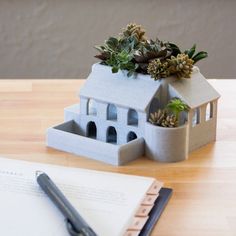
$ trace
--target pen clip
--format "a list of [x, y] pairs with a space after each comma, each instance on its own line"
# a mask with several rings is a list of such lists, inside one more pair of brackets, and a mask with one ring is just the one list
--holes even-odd
[[77, 232], [74, 227], [72, 223], [71, 223], [69, 219], [65, 219], [66, 223], [67, 229], [71, 236], [90, 236], [97, 235], [92, 232], [91, 233], [87, 231], [89, 230], [89, 231], [92, 229], [88, 228], [85, 229], [83, 227], [80, 232]]

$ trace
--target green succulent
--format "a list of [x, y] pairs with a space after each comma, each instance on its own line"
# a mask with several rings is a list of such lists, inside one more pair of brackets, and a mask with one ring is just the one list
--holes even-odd
[[207, 53], [203, 51], [196, 53], [196, 45], [194, 44], [192, 48], [183, 53], [176, 44], [162, 41], [158, 39], [154, 40], [150, 39], [151, 40], [146, 39], [145, 34], [145, 30], [139, 25], [132, 23], [128, 25], [118, 37], [111, 37], [106, 40], [103, 45], [95, 46], [95, 48], [100, 52], [95, 57], [101, 60], [103, 64], [108, 65], [112, 67], [112, 72], [115, 73], [119, 70], [128, 70], [128, 76], [132, 75], [135, 72], [146, 74], [149, 73], [153, 79], [165, 78], [170, 75], [175, 75], [179, 78], [190, 78], [192, 70], [193, 64], [202, 59], [207, 57]]
[[156, 59], [158, 59], [163, 60], [167, 58], [171, 55], [172, 51], [168, 43], [163, 42], [158, 39], [154, 40], [148, 40], [141, 44], [139, 50], [136, 50], [134, 54], [135, 61], [137, 62], [142, 70], [146, 72], [147, 70], [148, 64], [151, 60]]
[[179, 118], [179, 114], [184, 111], [188, 111], [189, 110], [189, 106], [182, 101], [182, 100], [178, 98], [174, 98], [167, 104], [166, 108], [171, 112], [177, 117], [177, 121]]
[[171, 55], [176, 57], [178, 54], [181, 54], [181, 50], [180, 49], [176, 44], [172, 43], [169, 42], [169, 45], [172, 51], [172, 54]]
[[154, 40], [148, 40], [140, 45], [140, 46], [139, 50], [135, 52], [135, 58], [137, 62], [147, 62], [153, 59], [159, 58], [160, 59], [164, 59], [170, 56], [172, 52], [170, 46], [166, 43], [163, 42], [158, 39]]
[[171, 128], [180, 126], [179, 125], [179, 114], [184, 111], [188, 111], [189, 109], [188, 105], [185, 104], [181, 99], [177, 98], [173, 98], [166, 106], [164, 109], [159, 109], [155, 112], [154, 113], [150, 113], [149, 122], [154, 125]]
[[120, 38], [120, 39], [112, 37], [105, 41], [104, 45], [94, 47], [100, 52], [100, 54], [95, 56], [96, 57], [100, 59], [104, 62], [104, 64], [108, 65], [112, 67], [112, 72], [117, 74], [118, 70], [128, 70], [128, 76], [131, 76], [135, 71], [138, 67], [138, 64], [133, 60], [134, 58], [134, 53], [136, 49], [138, 42], [134, 36], [131, 36], [127, 38]]
[[134, 73], [138, 66], [137, 64], [132, 61], [133, 57], [133, 56], [124, 50], [118, 53], [112, 53], [109, 59], [106, 60], [106, 64], [111, 66], [112, 68], [112, 73], [116, 73], [120, 70], [128, 70], [128, 76], [130, 76]]
[[200, 60], [204, 59], [204, 58], [208, 57], [208, 53], [204, 51], [199, 51], [201, 52], [196, 53], [196, 44], [194, 44], [189, 50], [185, 50], [185, 52], [184, 53], [188, 55], [190, 59], [191, 59], [195, 62], [192, 64], [194, 64]]

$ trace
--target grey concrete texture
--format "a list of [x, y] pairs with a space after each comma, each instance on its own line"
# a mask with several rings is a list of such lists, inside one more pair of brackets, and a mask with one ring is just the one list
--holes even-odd
[[65, 1], [61, 0], [0, 0], [0, 78], [85, 78], [88, 74], [93, 63], [97, 61], [94, 57], [96, 51], [93, 46], [101, 43], [111, 35], [116, 35], [128, 22], [135, 22], [143, 25], [146, 29], [148, 36], [152, 38], [158, 37], [162, 39], [173, 41], [180, 45], [183, 49], [191, 47], [196, 42], [199, 50], [208, 50], [209, 58], [197, 64], [200, 68], [202, 73], [208, 78], [235, 78], [236, 70], [234, 64], [236, 60], [236, 33], [234, 25], [236, 21], [236, 0], [178, 0], [148, 0], [144, 1], [138, 0], [76, 0]]

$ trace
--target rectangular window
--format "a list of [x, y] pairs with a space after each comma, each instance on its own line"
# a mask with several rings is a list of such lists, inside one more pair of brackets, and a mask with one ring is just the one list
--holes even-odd
[[213, 116], [213, 102], [209, 102], [206, 107], [205, 118], [206, 121], [210, 120]]
[[200, 123], [200, 108], [195, 108], [193, 111], [192, 123], [192, 127], [194, 127]]

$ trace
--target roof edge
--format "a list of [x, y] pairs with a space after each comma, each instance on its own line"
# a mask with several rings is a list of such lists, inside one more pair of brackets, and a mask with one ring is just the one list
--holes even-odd
[[[92, 69], [91, 73], [102, 72], [100, 71], [107, 73], [112, 76], [117, 78], [118, 77], [127, 77], [128, 71], [126, 70], [120, 70], [116, 73], [112, 73], [111, 66], [100, 64], [102, 63], [96, 63], [92, 65]], [[150, 80], [151, 78], [149, 74], [144, 74], [135, 72], [132, 76], [128, 77], [131, 79], [138, 79], [136, 78]]]

